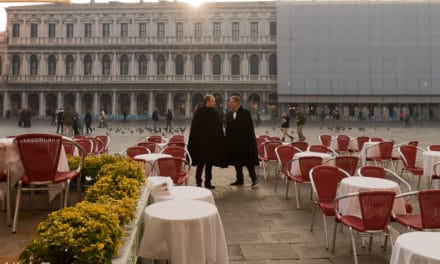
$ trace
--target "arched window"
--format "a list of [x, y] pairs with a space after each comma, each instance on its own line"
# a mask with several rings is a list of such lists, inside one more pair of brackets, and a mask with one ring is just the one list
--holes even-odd
[[157, 75], [165, 75], [165, 56], [163, 54], [159, 54], [161, 55], [158, 55], [157, 60]]
[[194, 56], [194, 75], [202, 75], [202, 71], [203, 61], [202, 56], [199, 54], [198, 54]]
[[74, 73], [74, 62], [73, 57], [72, 55], [68, 55], [66, 58], [66, 64], [65, 68], [66, 72], [66, 76], [72, 76]]
[[128, 58], [126, 54], [123, 54], [120, 58], [120, 75], [128, 75], [129, 66], [129, 62]]
[[90, 55], [85, 55], [84, 60], [84, 74], [85, 76], [92, 75], [92, 59]]
[[106, 55], [103, 55], [102, 60], [102, 75], [108, 76], [109, 74], [110, 76], [111, 63], [110, 58], [108, 54], [104, 54]]
[[271, 54], [273, 55], [270, 55], [269, 60], [269, 75], [277, 75], [277, 58], [275, 54]]
[[36, 55], [31, 55], [30, 60], [30, 75], [37, 75], [38, 73], [38, 60]]
[[147, 75], [147, 62], [146, 57], [145, 55], [141, 55], [138, 60], [138, 74], [141, 75]]
[[215, 54], [212, 59], [212, 75], [220, 75], [222, 74], [221, 65], [221, 58], [219, 54]]
[[175, 75], [184, 75], [184, 60], [182, 55], [181, 54], [177, 54], [175, 58]]
[[13, 55], [12, 60], [12, 75], [19, 75], [20, 73], [20, 57], [17, 55]]
[[235, 54], [231, 56], [231, 75], [240, 75], [240, 59], [239, 55]]
[[259, 75], [259, 58], [256, 54], [252, 54], [250, 58], [250, 75]]
[[50, 55], [48, 58], [48, 75], [52, 76], [56, 75], [56, 59], [54, 55]]

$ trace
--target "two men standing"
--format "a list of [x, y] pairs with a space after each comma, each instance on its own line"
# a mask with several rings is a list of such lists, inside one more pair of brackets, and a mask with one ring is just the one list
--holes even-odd
[[239, 186], [244, 185], [243, 170], [243, 166], [246, 166], [252, 181], [251, 187], [258, 187], [258, 179], [256, 175], [254, 166], [259, 164], [253, 123], [250, 112], [240, 105], [240, 97], [236, 96], [231, 97], [229, 103], [231, 110], [226, 117], [226, 122], [225, 135], [223, 132], [222, 122], [220, 116], [215, 108], [215, 97], [211, 95], [207, 95], [204, 99], [204, 105], [198, 108], [194, 115], [191, 127], [188, 145], [188, 149], [193, 161], [193, 165], [197, 165], [196, 174], [196, 185], [202, 186], [202, 172], [205, 167], [205, 187], [212, 189], [216, 188], [211, 184], [212, 174], [212, 166], [227, 167], [227, 165], [234, 165], [236, 173], [236, 180], [230, 185]]

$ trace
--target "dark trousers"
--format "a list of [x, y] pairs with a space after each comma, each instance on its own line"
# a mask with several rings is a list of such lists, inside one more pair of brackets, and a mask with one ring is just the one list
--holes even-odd
[[212, 173], [212, 169], [213, 165], [210, 163], [205, 162], [205, 163], [198, 164], [196, 168], [196, 182], [197, 186], [201, 186], [202, 184], [202, 175], [203, 169], [205, 166], [205, 186], [211, 186]]
[[[235, 165], [236, 175], [236, 182], [242, 183], [244, 182], [243, 171], [243, 165]], [[251, 165], [246, 165], [249, 175], [252, 180], [253, 184], [257, 179], [257, 178], [255, 170], [255, 166]]]

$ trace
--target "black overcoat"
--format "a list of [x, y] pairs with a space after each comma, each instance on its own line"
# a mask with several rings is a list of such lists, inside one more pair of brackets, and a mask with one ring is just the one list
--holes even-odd
[[191, 126], [188, 144], [188, 150], [191, 156], [193, 166], [207, 162], [211, 163], [215, 166], [224, 166], [226, 162], [225, 140], [222, 123], [220, 117], [215, 108], [205, 107], [204, 106], [197, 109], [194, 115]]
[[235, 120], [234, 120], [232, 111], [227, 114], [226, 121], [226, 142], [228, 159], [229, 165], [237, 165], [241, 166], [246, 165], [257, 165], [259, 164], [255, 133], [254, 131], [253, 122], [249, 111], [240, 106], [237, 110], [237, 114]]

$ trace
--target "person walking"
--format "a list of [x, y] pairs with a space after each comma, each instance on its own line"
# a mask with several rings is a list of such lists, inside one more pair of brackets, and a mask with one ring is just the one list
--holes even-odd
[[105, 122], [105, 111], [102, 109], [99, 116], [99, 128], [103, 128], [108, 126], [107, 125]]
[[59, 108], [57, 111], [56, 116], [57, 132], [55, 133], [59, 134], [63, 134], [64, 118], [64, 112], [62, 108]]
[[92, 132], [91, 123], [92, 125], [92, 114], [91, 116], [90, 110], [87, 110], [86, 114], [85, 115], [84, 120], [86, 127], [86, 133], [88, 134]]
[[290, 138], [291, 141], [295, 140], [294, 139], [294, 137], [289, 134], [288, 135], [288, 130], [290, 126], [290, 118], [287, 112], [283, 112], [282, 116], [281, 125], [281, 126], [283, 133], [282, 141], [284, 142], [286, 136]]
[[191, 156], [193, 166], [197, 166], [195, 175], [197, 186], [202, 186], [202, 173], [205, 168], [205, 176], [204, 187], [210, 189], [215, 189], [215, 186], [211, 184], [212, 176], [212, 166], [223, 166], [226, 162], [224, 145], [225, 147], [225, 140], [221, 118], [216, 109], [216, 101], [213, 95], [207, 94], [204, 99], [204, 105], [196, 110], [193, 117], [190, 130], [188, 145], [188, 150]]
[[299, 141], [305, 141], [306, 139], [302, 131], [303, 129], [304, 124], [306, 123], [306, 119], [300, 108], [296, 108], [296, 116], [297, 132], [299, 139]]
[[170, 109], [168, 109], [166, 119], [167, 122], [166, 127], [166, 131], [171, 132], [171, 122], [173, 117], [172, 113]]
[[64, 128], [63, 129], [67, 137], [71, 137], [72, 135], [72, 130], [74, 119], [74, 112], [70, 105], [66, 105], [64, 112], [63, 125]]
[[234, 166], [236, 171], [236, 180], [231, 185], [236, 186], [240, 186], [244, 184], [243, 173], [243, 166], [246, 166], [250, 177], [252, 181], [251, 187], [259, 187], [259, 182], [255, 172], [255, 166], [259, 164], [255, 133], [250, 112], [240, 105], [240, 96], [231, 96], [229, 103], [231, 110], [227, 115], [226, 122], [226, 151], [229, 164]]
[[156, 133], [157, 127], [157, 125], [159, 121], [159, 117], [157, 109], [155, 109], [152, 115], [153, 124], [153, 128]]

